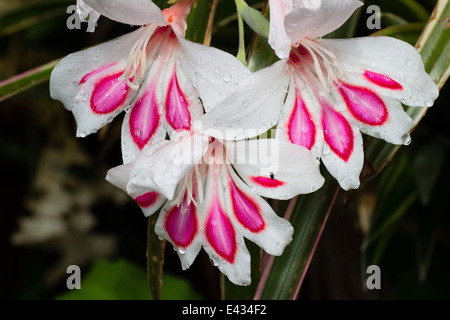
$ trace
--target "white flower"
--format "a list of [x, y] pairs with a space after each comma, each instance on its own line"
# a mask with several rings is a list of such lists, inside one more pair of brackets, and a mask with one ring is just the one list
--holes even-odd
[[172, 243], [178, 254], [183, 269], [189, 268], [202, 247], [209, 255], [213, 263], [235, 284], [246, 285], [250, 283], [250, 256], [244, 242], [243, 237], [255, 242], [269, 254], [280, 255], [292, 238], [293, 229], [289, 222], [277, 216], [270, 206], [261, 196], [277, 199], [287, 199], [299, 194], [313, 192], [322, 186], [324, 180], [319, 171], [319, 163], [307, 149], [290, 143], [273, 139], [264, 139], [234, 142], [217, 140], [196, 130], [185, 133], [177, 140], [164, 140], [144, 148], [134, 162], [119, 166], [108, 171], [107, 180], [128, 193], [141, 207], [145, 215], [152, 214], [162, 207], [155, 229], [158, 235]]
[[282, 59], [271, 66], [254, 73], [242, 81], [238, 90], [203, 117], [204, 126], [210, 126], [218, 119], [224, 119], [216, 128], [220, 133], [215, 136], [221, 138], [225, 131], [236, 130], [235, 135], [242, 139], [242, 132], [252, 133], [249, 137], [263, 133], [277, 123], [278, 132], [286, 140], [310, 149], [324, 163], [328, 170], [339, 182], [342, 188], [346, 190], [359, 187], [359, 177], [364, 159], [362, 138], [360, 131], [394, 144], [406, 144], [410, 142], [409, 132], [414, 123], [404, 111], [401, 103], [412, 106], [431, 106], [438, 95], [438, 89], [426, 72], [420, 56], [412, 46], [402, 41], [388, 37], [369, 37], [334, 40], [320, 38], [341, 26], [362, 3], [356, 0], [316, 0], [304, 1], [270, 0], [271, 24], [269, 42]]
[[162, 11], [151, 0], [84, 0], [85, 4], [94, 12], [123, 23], [143, 26], [135, 31], [105, 43], [65, 57], [53, 70], [50, 81], [50, 93], [53, 98], [62, 101], [66, 108], [72, 111], [77, 122], [77, 136], [82, 137], [95, 132], [123, 111], [127, 111], [122, 125], [122, 154], [124, 162], [133, 161], [139, 151], [149, 144], [165, 138], [166, 132], [170, 134], [173, 130], [190, 129], [194, 120], [223, 99], [233, 91], [241, 77], [250, 73], [234, 56], [219, 50], [188, 41], [184, 37], [186, 26], [186, 19], [194, 0], [183, 0]]

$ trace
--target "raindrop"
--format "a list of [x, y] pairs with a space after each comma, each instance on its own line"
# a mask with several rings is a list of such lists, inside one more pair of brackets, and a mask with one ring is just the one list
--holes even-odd
[[433, 102], [428, 100], [426, 101], [425, 102], [425, 106], [427, 107], [431, 107], [433, 104]]
[[322, 154], [325, 155], [329, 154], [330, 152], [331, 151], [329, 146], [328, 145], [324, 145], [323, 147]]
[[224, 72], [223, 80], [226, 82], [230, 82], [232, 77], [230, 73], [226, 72], [225, 74]]
[[214, 257], [215, 258], [211, 258], [210, 261], [213, 266], [217, 267], [219, 264], [218, 259]]
[[401, 138], [402, 144], [407, 145], [409, 145], [411, 143], [411, 139], [408, 133], [405, 133]]
[[219, 74], [221, 70], [220, 69], [219, 67], [216, 67], [214, 71], [215, 71], [216, 74]]
[[86, 137], [87, 134], [85, 133], [87, 132], [81, 131], [79, 134], [80, 137], [82, 138]]
[[186, 252], [186, 248], [182, 247], [179, 247], [178, 249], [178, 253], [181, 253], [179, 254], [184, 255]]
[[405, 62], [405, 63], [407, 67], [411, 67], [412, 65], [412, 61], [410, 59], [406, 59]]
[[275, 246], [279, 247], [281, 245], [280, 241], [277, 240], [275, 243]]

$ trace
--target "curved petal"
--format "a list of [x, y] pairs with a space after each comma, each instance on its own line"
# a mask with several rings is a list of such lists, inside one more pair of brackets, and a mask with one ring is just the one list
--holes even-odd
[[160, 141], [146, 147], [137, 157], [130, 175], [130, 181], [127, 187], [127, 192], [131, 194], [143, 188], [156, 191], [171, 201], [174, 197], [175, 192], [179, 183], [195, 165], [199, 163], [207, 146], [207, 138], [200, 134], [193, 133], [184, 135], [177, 141], [170, 141], [166, 140]]
[[360, 80], [355, 84], [362, 84], [366, 87], [370, 88], [382, 97], [388, 97], [398, 99], [404, 104], [412, 106], [431, 106], [439, 94], [437, 87], [424, 69], [424, 65], [420, 56], [414, 47], [403, 41], [389, 37], [364, 37], [366, 38], [345, 39], [339, 40], [323, 39], [317, 42], [334, 53], [341, 67], [348, 77], [355, 81], [355, 76]]
[[110, 19], [123, 23], [131, 25], [145, 25], [151, 23], [157, 25], [162, 26], [167, 24], [159, 7], [149, 0], [135, 0], [131, 1], [123, 0], [84, 0], [85, 3], [102, 15]]
[[291, 41], [287, 35], [284, 25], [284, 20], [286, 15], [293, 9], [292, 0], [269, 0], [270, 10], [270, 25], [268, 42], [275, 51], [277, 56], [282, 59], [288, 58], [291, 47]]
[[185, 195], [182, 204], [178, 206], [170, 202], [166, 203], [162, 209], [155, 226], [155, 233], [162, 238], [167, 240], [172, 244], [180, 259], [181, 264], [183, 271], [191, 266], [202, 247], [202, 242], [203, 232], [201, 227], [203, 219], [201, 215], [201, 211], [196, 208], [193, 202], [187, 203], [187, 196]]
[[[135, 190], [135, 193], [129, 194], [136, 202], [141, 208], [145, 216], [149, 216], [158, 210], [163, 204], [167, 200], [162, 196], [154, 191], [142, 188], [144, 189], [139, 190]], [[107, 173], [106, 180], [115, 186], [127, 192], [127, 187], [131, 176], [131, 172], [134, 164], [132, 162], [127, 164], [121, 165], [111, 169]]]
[[163, 204], [167, 201], [167, 199], [158, 193], [154, 191], [148, 191], [144, 193], [134, 197], [135, 202], [139, 205], [145, 216], [147, 217], [151, 215], [160, 209]]
[[203, 128], [208, 134], [217, 138], [230, 140], [254, 137], [266, 131], [275, 125], [278, 119], [287, 91], [290, 79], [287, 69], [286, 60], [280, 60], [271, 66], [256, 72], [242, 79], [240, 85], [232, 95], [219, 104], [212, 110], [206, 113], [201, 119], [203, 124]]
[[127, 191], [127, 187], [130, 177], [131, 172], [133, 165], [133, 163], [129, 163], [127, 164], [121, 165], [108, 170], [106, 178], [107, 181], [126, 192]]
[[359, 127], [362, 132], [375, 137], [383, 139], [389, 143], [398, 144], [408, 144], [410, 140], [409, 132], [413, 125], [413, 121], [406, 113], [403, 109], [399, 101], [371, 88], [367, 84], [360, 76], [350, 76], [347, 82], [342, 82], [336, 86], [338, 93], [334, 95], [339, 104], [347, 106], [348, 113], [347, 118], [352, 126]]
[[286, 33], [294, 45], [295, 44], [304, 38], [315, 39], [313, 38], [321, 37], [339, 28], [353, 13], [357, 8], [363, 5], [359, 0], [321, 0], [319, 6], [317, 0], [307, 4], [300, 5], [295, 8], [285, 17], [284, 24]]
[[283, 141], [274, 139], [261, 139], [257, 140], [241, 141], [227, 144], [227, 156], [231, 161], [239, 176], [253, 189], [261, 196], [277, 199], [289, 199], [299, 194], [305, 194], [313, 192], [319, 189], [323, 185], [324, 180], [319, 171], [319, 161], [314, 157], [310, 151], [303, 147]]
[[250, 255], [246, 247], [242, 235], [235, 228], [229, 216], [229, 212], [225, 210], [224, 191], [221, 178], [223, 166], [215, 164], [210, 166], [205, 188], [208, 192], [205, 195], [204, 208], [204, 242], [203, 247], [208, 254], [213, 264], [219, 268], [221, 272], [225, 274], [230, 281], [238, 285], [249, 285], [251, 280], [250, 273]]
[[203, 107], [196, 90], [193, 86], [191, 79], [185, 75], [180, 65], [180, 60], [177, 61], [174, 71], [164, 80], [164, 90], [165, 94], [164, 99], [164, 112], [169, 134], [170, 134], [175, 130], [188, 130], [192, 131], [194, 127], [194, 123], [203, 115]]
[[177, 73], [181, 68], [187, 80], [191, 83], [197, 91], [203, 103], [206, 112], [208, 112], [232, 93], [240, 83], [243, 78], [251, 73], [237, 58], [221, 50], [211, 47], [206, 46], [186, 40], [182, 37], [178, 37], [181, 47], [177, 63]]
[[121, 81], [119, 78], [125, 70], [130, 49], [144, 31], [144, 27], [133, 32], [100, 45], [78, 52], [69, 55], [60, 61], [51, 73], [50, 82], [50, 94], [52, 98], [61, 101], [68, 110], [72, 111], [77, 122], [77, 136], [85, 136], [96, 131], [110, 121], [125, 108], [134, 97], [137, 91], [128, 87], [125, 80]]
[[[351, 147], [342, 149], [334, 148], [324, 141], [324, 146], [321, 158], [322, 161], [329, 172], [339, 183], [344, 190], [357, 189], [360, 184], [359, 178], [363, 165], [364, 160], [363, 147], [363, 143], [361, 135], [357, 128], [353, 127], [351, 130], [349, 139]], [[345, 153], [341, 152], [345, 149]]]
[[310, 87], [305, 84], [306, 83], [297, 76], [293, 77], [286, 100], [281, 113], [280, 119], [277, 126], [280, 139], [296, 144], [311, 150], [315, 157], [320, 157], [323, 149], [323, 133], [321, 120], [321, 107]]
[[[125, 115], [122, 125], [121, 144], [123, 162], [128, 163], [134, 161], [140, 152], [147, 146], [151, 144], [164, 139], [166, 135], [166, 131], [163, 126], [160, 119], [161, 115], [157, 107], [150, 102], [148, 95], [143, 95]], [[143, 106], [144, 102], [147, 106]]]
[[233, 224], [244, 237], [256, 243], [268, 253], [272, 255], [281, 255], [285, 247], [291, 242], [293, 233], [293, 228], [290, 223], [286, 220], [277, 216], [268, 203], [259, 196], [246, 185], [236, 174], [232, 168], [228, 166], [228, 174], [224, 174], [223, 178], [223, 184], [225, 187], [225, 203], [227, 208], [227, 212], [233, 212], [234, 216], [230, 214]]

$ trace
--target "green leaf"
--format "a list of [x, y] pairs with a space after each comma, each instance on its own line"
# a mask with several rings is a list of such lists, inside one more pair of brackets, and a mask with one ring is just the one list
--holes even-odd
[[58, 59], [41, 66], [33, 69], [0, 82], [0, 102], [5, 100], [19, 93], [29, 89], [45, 81], [49, 80], [51, 72], [56, 64], [60, 61]]
[[[56, 300], [150, 300], [151, 298], [146, 278], [146, 274], [144, 268], [124, 259], [120, 259], [113, 261], [102, 259], [97, 259], [85, 275], [83, 269], [81, 269], [81, 289], [70, 290], [55, 297]], [[161, 298], [167, 300], [202, 299], [202, 296], [193, 288], [191, 284], [184, 279], [170, 274], [169, 272], [164, 274]]]
[[186, 38], [195, 42], [202, 43], [209, 46], [211, 40], [215, 11], [217, 7], [218, 0], [197, 0], [195, 4], [193, 5], [188, 17], [187, 22], [188, 28], [186, 32]]
[[262, 279], [257, 293], [256, 298], [261, 299], [275, 299], [279, 300], [296, 299], [305, 275], [314, 254], [316, 247], [321, 235], [338, 192], [340, 190], [336, 181], [330, 174], [324, 171], [325, 183], [320, 190], [311, 194], [300, 196], [294, 207], [290, 220], [295, 230], [292, 241], [285, 249], [281, 256], [273, 258], [273, 262], [266, 267], [270, 268], [267, 277]]
[[146, 279], [146, 275], [144, 269], [128, 261], [122, 259], [115, 261], [110, 261], [99, 258], [92, 266], [89, 271], [85, 275], [83, 269], [81, 269], [81, 289], [75, 289], [54, 298], [58, 300], [146, 300], [150, 299], [150, 295]]
[[409, 23], [405, 24], [402, 24], [389, 27], [383, 29], [373, 33], [372, 36], [390, 36], [409, 43], [409, 44], [414, 45], [417, 41], [421, 33], [425, 26], [425, 23]]
[[378, 5], [383, 13], [390, 12], [400, 17], [409, 22], [425, 22], [429, 19], [429, 14], [425, 7], [416, 0], [398, 0], [394, 1], [390, 0], [372, 0], [368, 1], [364, 1], [367, 6], [372, 5]]
[[423, 145], [414, 155], [412, 164], [413, 166], [413, 176], [420, 199], [423, 205], [427, 205], [443, 168], [447, 154], [446, 153], [446, 148], [439, 143], [431, 143], [433, 144]]
[[[448, 79], [450, 72], [450, 65], [447, 58], [450, 54], [450, 30], [447, 26], [450, 14], [450, 5], [448, 0], [440, 0], [437, 4], [433, 13], [430, 19], [417, 42], [416, 47], [422, 57], [426, 71], [437, 85], [440, 90]], [[373, 138], [368, 138], [365, 147], [365, 153], [368, 160], [363, 170], [361, 185], [363, 186], [373, 179], [391, 160], [399, 149], [399, 146], [389, 144], [381, 140]], [[406, 107], [405, 109], [408, 114], [414, 121], [414, 127], [419, 123], [427, 111], [427, 107]]]
[[257, 34], [264, 37], [268, 38], [269, 32], [269, 22], [263, 14], [259, 11], [247, 5], [247, 3], [243, 0], [235, 0], [238, 12], [250, 28]]

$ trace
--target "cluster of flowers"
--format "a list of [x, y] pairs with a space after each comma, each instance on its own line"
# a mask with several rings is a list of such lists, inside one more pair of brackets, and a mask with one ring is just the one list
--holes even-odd
[[[270, 0], [270, 31], [268, 40], [280, 60], [271, 66], [252, 73], [235, 57], [218, 49], [185, 40], [186, 18], [195, 0], [182, 0], [162, 11], [149, 0], [84, 0], [77, 3], [81, 19], [89, 20], [90, 32], [100, 15], [129, 25], [143, 25], [139, 29], [111, 41], [65, 57], [54, 69], [50, 82], [51, 97], [61, 101], [74, 115], [77, 122], [77, 136], [82, 137], [95, 132], [124, 110], [121, 139], [123, 164], [108, 171], [107, 180], [128, 193], [148, 216], [160, 210], [155, 230], [160, 237], [172, 243], [178, 254], [183, 269], [188, 269], [203, 246], [214, 264], [234, 283], [244, 285], [250, 284], [250, 255], [243, 241], [244, 237], [256, 243], [270, 255], [280, 255], [292, 238], [293, 229], [288, 221], [278, 216], [263, 198], [287, 199], [319, 189], [324, 181], [319, 170], [320, 160], [345, 190], [358, 187], [364, 157], [361, 132], [398, 144], [408, 144], [412, 121], [403, 110], [401, 103], [414, 106], [431, 106], [439, 91], [425, 71], [420, 56], [412, 46], [399, 40], [387, 37], [334, 40], [320, 38], [341, 26], [362, 3], [356, 0]], [[260, 136], [275, 126], [277, 132], [269, 139]]]

